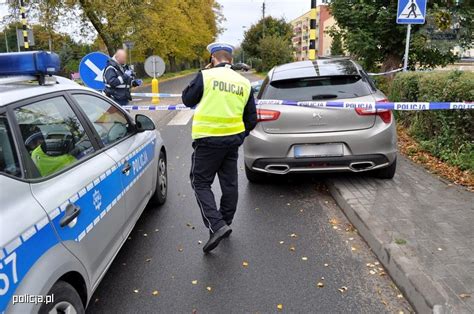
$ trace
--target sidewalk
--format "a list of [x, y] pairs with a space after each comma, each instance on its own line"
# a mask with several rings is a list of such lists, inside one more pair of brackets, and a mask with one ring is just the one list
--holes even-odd
[[399, 155], [397, 173], [394, 180], [379, 180], [368, 176], [352, 175], [330, 178], [327, 182], [331, 193], [350, 221], [358, 230], [387, 269], [394, 280], [418, 313], [474, 313], [474, 194], [460, 187], [446, 183]]

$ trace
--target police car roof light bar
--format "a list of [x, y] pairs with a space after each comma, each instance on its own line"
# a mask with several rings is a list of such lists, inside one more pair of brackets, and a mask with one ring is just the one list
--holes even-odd
[[51, 82], [50, 78], [60, 70], [60, 59], [58, 55], [54, 53], [43, 51], [27, 51], [29, 52], [5, 53], [0, 53], [0, 83], [7, 84], [5, 83], [19, 82], [27, 80], [37, 80], [41, 86]]

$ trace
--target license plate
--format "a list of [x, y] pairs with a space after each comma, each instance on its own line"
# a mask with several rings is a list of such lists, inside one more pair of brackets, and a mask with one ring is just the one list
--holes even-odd
[[338, 157], [343, 156], [343, 144], [337, 143], [332, 144], [324, 144], [298, 145], [294, 146], [294, 152], [295, 158], [318, 157]]

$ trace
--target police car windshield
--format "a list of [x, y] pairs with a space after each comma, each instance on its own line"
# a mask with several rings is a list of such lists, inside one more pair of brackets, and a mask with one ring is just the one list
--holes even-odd
[[297, 101], [306, 101], [326, 99], [342, 99], [366, 96], [371, 94], [369, 87], [362, 79], [359, 75], [354, 75], [342, 76], [337, 76], [320, 77], [304, 78], [300, 78], [275, 81], [267, 85], [261, 99], [279, 99]]

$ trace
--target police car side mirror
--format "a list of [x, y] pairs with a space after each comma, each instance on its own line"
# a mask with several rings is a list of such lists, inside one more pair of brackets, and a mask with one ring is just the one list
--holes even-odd
[[146, 131], [155, 130], [155, 125], [153, 121], [148, 117], [144, 115], [140, 114], [138, 114], [135, 116], [135, 120], [136, 128], [138, 132], [142, 132]]

